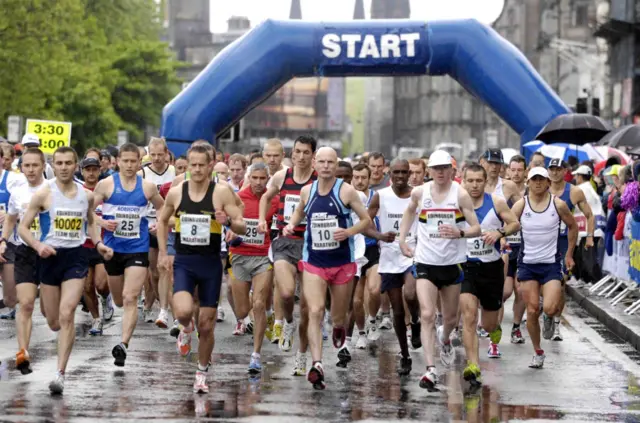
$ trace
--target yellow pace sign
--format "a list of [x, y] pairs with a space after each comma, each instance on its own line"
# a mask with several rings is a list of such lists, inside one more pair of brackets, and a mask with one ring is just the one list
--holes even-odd
[[53, 154], [57, 148], [64, 146], [70, 146], [71, 142], [71, 135], [72, 123], [68, 122], [50, 121], [44, 120], [28, 119], [26, 122], [26, 133], [32, 133], [39, 137], [40, 141], [40, 149], [46, 154]]

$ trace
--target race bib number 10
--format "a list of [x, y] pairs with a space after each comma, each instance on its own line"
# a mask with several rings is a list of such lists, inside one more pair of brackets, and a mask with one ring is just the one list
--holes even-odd
[[58, 239], [67, 240], [80, 240], [82, 235], [83, 215], [82, 211], [66, 210], [57, 209], [54, 220], [54, 237]]
[[339, 242], [334, 240], [334, 233], [339, 227], [337, 219], [327, 219], [325, 220], [312, 220], [311, 223], [312, 245], [312, 249], [316, 251], [325, 250], [332, 250], [336, 249], [340, 246]]

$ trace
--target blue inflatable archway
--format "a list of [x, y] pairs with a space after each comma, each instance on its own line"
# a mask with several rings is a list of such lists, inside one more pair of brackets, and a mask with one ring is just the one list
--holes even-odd
[[520, 136], [523, 143], [532, 140], [543, 126], [555, 116], [571, 111], [545, 82], [520, 51], [489, 27], [473, 20], [427, 22], [400, 20], [355, 21], [338, 23], [267, 20], [224, 49], [191, 83], [164, 108], [161, 131], [175, 153], [183, 153], [195, 139], [205, 139], [214, 142], [216, 135], [227, 129], [292, 78], [316, 76], [338, 77], [351, 76], [394, 76], [449, 75], [488, 106]]

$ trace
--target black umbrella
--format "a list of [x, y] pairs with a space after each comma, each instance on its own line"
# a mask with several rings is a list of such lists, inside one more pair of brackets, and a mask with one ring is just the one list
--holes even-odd
[[640, 125], [635, 125], [628, 125], [615, 129], [601, 139], [598, 144], [607, 146], [617, 148], [623, 151], [628, 151], [640, 147]]
[[536, 139], [545, 142], [561, 142], [582, 145], [589, 143], [596, 142], [612, 130], [611, 126], [599, 117], [587, 114], [564, 114], [556, 117], [546, 124], [544, 128], [538, 133]]

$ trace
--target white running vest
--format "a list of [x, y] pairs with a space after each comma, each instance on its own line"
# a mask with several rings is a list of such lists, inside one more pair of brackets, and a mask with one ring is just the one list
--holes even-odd
[[[490, 263], [500, 259], [501, 257], [499, 250], [499, 240], [496, 249], [496, 244], [485, 244], [480, 236], [475, 238], [467, 238], [467, 255], [469, 261], [479, 261], [485, 263]], [[480, 207], [475, 209], [475, 212], [480, 224], [483, 233], [490, 231], [494, 231], [502, 228], [503, 223], [496, 211], [492, 196], [493, 195], [485, 193], [483, 203]]]
[[521, 256], [522, 262], [527, 264], [550, 263], [557, 262], [558, 240], [560, 228], [560, 218], [554, 203], [555, 195], [550, 195], [549, 203], [543, 212], [537, 212], [532, 209], [529, 202], [529, 195], [525, 197], [525, 205], [520, 219], [522, 239], [521, 250]]
[[[381, 233], [392, 232], [396, 232], [396, 238], [393, 243], [388, 243], [380, 242], [380, 255], [378, 272], [393, 274], [404, 273], [407, 269], [413, 265], [413, 259], [405, 256], [400, 252], [399, 242], [400, 226], [403, 214], [405, 210], [410, 202], [410, 197], [405, 199], [397, 197], [391, 186], [377, 191], [379, 196], [379, 208], [378, 215]], [[406, 238], [407, 243], [410, 248], [414, 248], [416, 244], [416, 223], [415, 219]]]
[[[360, 258], [364, 257], [366, 247], [365, 242], [365, 238], [363, 234], [359, 233], [354, 236], [354, 257], [356, 260]], [[351, 213], [352, 224], [355, 225], [360, 222], [359, 217], [353, 210]], [[364, 206], [367, 202], [367, 198], [364, 193], [358, 191], [358, 194]]]
[[58, 187], [55, 179], [48, 181], [51, 194], [51, 204], [49, 210], [40, 213], [40, 224], [42, 233], [41, 237], [44, 243], [54, 248], [74, 248], [82, 246], [86, 240], [86, 236], [88, 205], [88, 199], [87, 194], [82, 185], [76, 182], [77, 190], [76, 195], [71, 199], [65, 196]]
[[503, 181], [501, 177], [498, 177], [498, 181], [497, 181], [495, 189], [493, 193], [506, 200], [503, 189]]
[[459, 206], [459, 193], [460, 185], [453, 180], [449, 193], [442, 202], [437, 203], [432, 199], [431, 189], [433, 185], [432, 181], [423, 186], [423, 195], [419, 208], [418, 241], [415, 253], [415, 262], [424, 264], [440, 266], [459, 264], [467, 261], [467, 246], [466, 239], [449, 239], [441, 237], [438, 227], [442, 224], [449, 224], [464, 230], [466, 223]]
[[[26, 183], [15, 188], [11, 195], [9, 202], [7, 213], [11, 215], [17, 215], [19, 220], [23, 218], [25, 213], [34, 194], [46, 184], [47, 180], [45, 179], [40, 185], [33, 187]], [[30, 228], [32, 235], [36, 240], [40, 239], [40, 231], [39, 214], [35, 216]], [[25, 244], [18, 235], [17, 224], [12, 235], [8, 241], [15, 245]]]
[[[143, 179], [151, 182], [156, 185], [158, 189], [166, 183], [171, 182], [175, 179], [175, 169], [172, 165], [168, 165], [165, 171], [161, 174], [156, 173], [150, 166], [151, 165], [142, 167]], [[156, 223], [157, 212], [155, 208], [152, 203], [149, 203], [147, 209], [147, 219], [150, 226]]]

